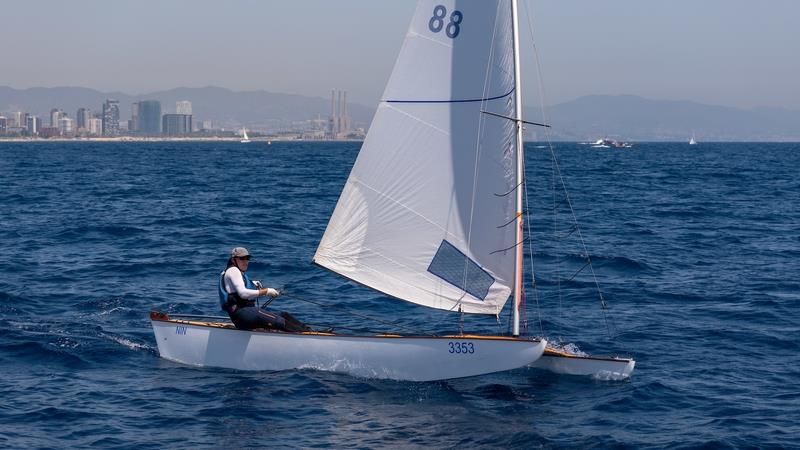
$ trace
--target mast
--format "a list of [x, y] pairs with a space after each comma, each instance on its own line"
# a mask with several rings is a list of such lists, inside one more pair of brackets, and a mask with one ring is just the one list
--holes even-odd
[[517, 162], [516, 180], [517, 184], [516, 195], [516, 239], [515, 270], [513, 307], [513, 336], [519, 336], [519, 330], [520, 326], [519, 313], [523, 292], [523, 233], [523, 198], [524, 164], [522, 102], [520, 75], [519, 36], [519, 28], [517, 0], [511, 0], [512, 13], [513, 45], [515, 80], [515, 116], [516, 122]]

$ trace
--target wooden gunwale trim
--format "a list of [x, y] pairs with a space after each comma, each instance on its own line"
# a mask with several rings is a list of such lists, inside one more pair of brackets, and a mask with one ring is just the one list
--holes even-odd
[[182, 319], [170, 319], [167, 314], [153, 311], [150, 314], [151, 321], [158, 322], [163, 322], [211, 328], [224, 329], [235, 331], [258, 333], [272, 333], [290, 336], [325, 336], [351, 338], [374, 338], [399, 339], [430, 339], [453, 340], [463, 339], [493, 341], [507, 341], [524, 343], [541, 342], [540, 339], [533, 338], [527, 339], [504, 336], [464, 335], [446, 335], [438, 336], [385, 334], [363, 335], [345, 335], [333, 333], [319, 332], [290, 332], [275, 330], [266, 330], [262, 331], [248, 330], [238, 330], [231, 324], [216, 322], [194, 321]]
[[623, 362], [628, 363], [634, 360], [631, 358], [623, 358], [608, 356], [588, 356], [575, 355], [571, 354], [558, 350], [546, 348], [542, 356], [543, 357], [557, 357], [573, 359], [578, 359], [593, 360], [613, 362]]

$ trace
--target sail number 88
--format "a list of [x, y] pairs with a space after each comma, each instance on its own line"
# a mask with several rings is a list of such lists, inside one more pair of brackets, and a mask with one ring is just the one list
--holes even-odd
[[448, 349], [449, 353], [454, 354], [452, 353], [459, 354], [471, 354], [475, 353], [474, 344], [471, 342], [457, 342], [449, 341], [448, 344]]
[[429, 30], [436, 34], [444, 29], [446, 34], [450, 38], [455, 39], [460, 32], [460, 25], [463, 19], [463, 14], [457, 10], [453, 11], [449, 16], [449, 21], [445, 27], [445, 20], [447, 16], [447, 10], [445, 6], [441, 5], [437, 5], [434, 9], [432, 15], [429, 21]]

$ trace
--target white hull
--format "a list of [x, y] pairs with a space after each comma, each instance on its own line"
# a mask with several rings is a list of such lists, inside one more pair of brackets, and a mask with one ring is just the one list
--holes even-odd
[[474, 336], [413, 337], [395, 335], [347, 336], [323, 333], [298, 333], [243, 331], [221, 324], [169, 319], [163, 316], [151, 321], [161, 357], [175, 362], [202, 367], [218, 367], [242, 370], [273, 371], [297, 369], [313, 369], [344, 373], [360, 377], [416, 381], [428, 381], [473, 376], [523, 367], [534, 363], [542, 354], [546, 345], [545, 340], [530, 340], [506, 337]]
[[561, 374], [591, 376], [595, 378], [613, 380], [618, 380], [630, 377], [635, 367], [634, 359], [611, 357], [597, 357], [576, 355], [562, 351], [548, 348], [539, 360], [533, 363], [531, 367], [544, 369], [556, 373]]

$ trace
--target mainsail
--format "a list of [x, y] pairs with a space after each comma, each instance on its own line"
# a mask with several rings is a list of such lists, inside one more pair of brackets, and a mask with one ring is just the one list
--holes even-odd
[[483, 112], [513, 118], [515, 88], [511, 0], [421, 0], [418, 6], [375, 118], [314, 257], [314, 262], [346, 277], [391, 296], [433, 308], [474, 313], [499, 314], [513, 289], [515, 252], [516, 122]]

